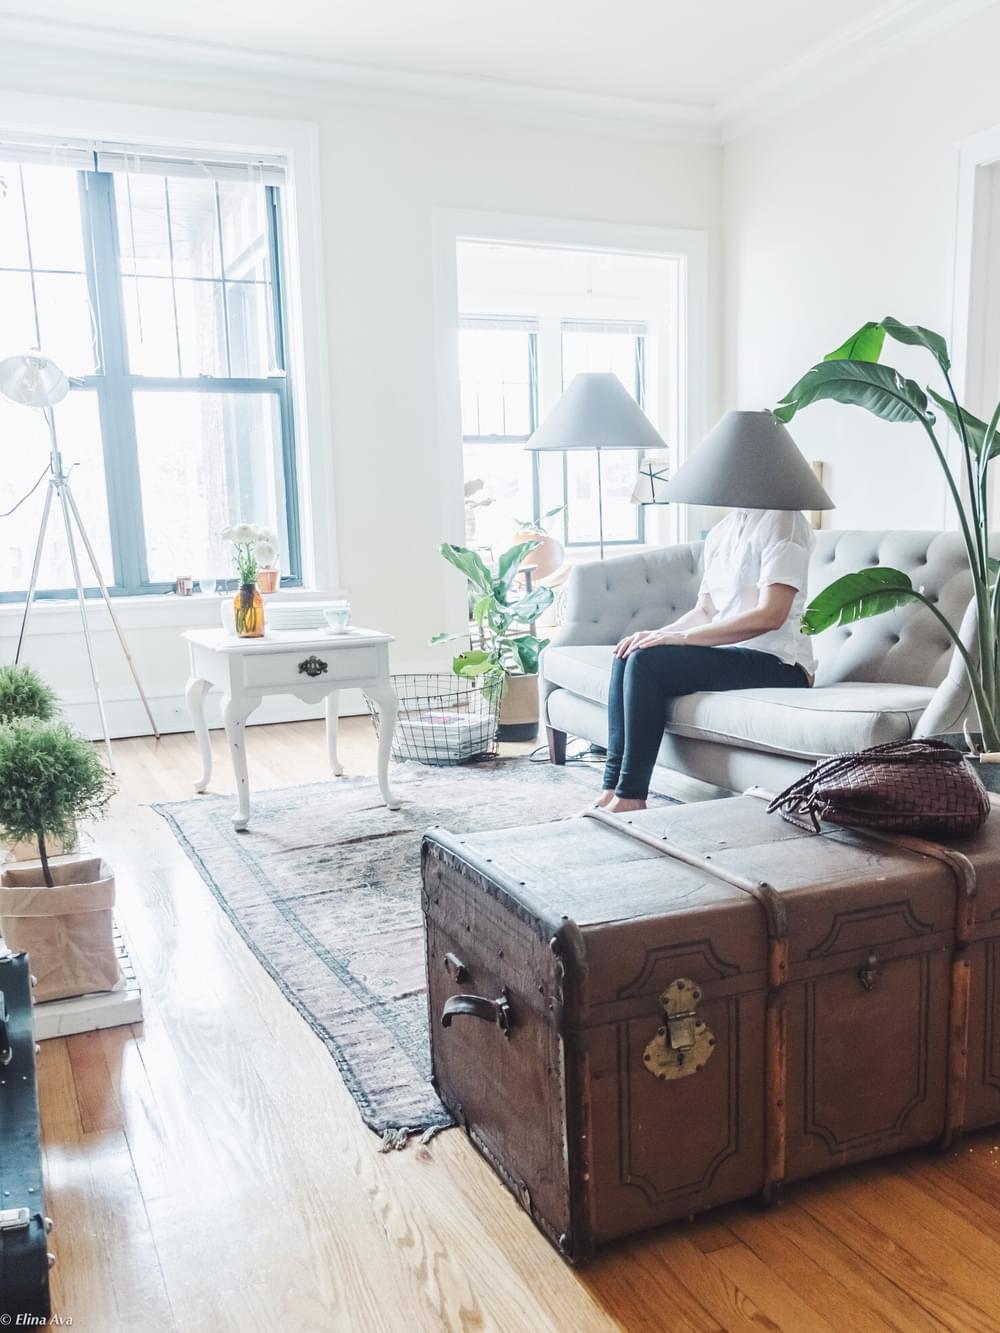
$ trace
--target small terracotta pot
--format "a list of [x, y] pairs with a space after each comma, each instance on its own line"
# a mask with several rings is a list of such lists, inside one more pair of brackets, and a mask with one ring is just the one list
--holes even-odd
[[280, 570], [276, 567], [266, 569], [258, 569], [256, 581], [257, 589], [262, 593], [268, 594], [277, 591], [280, 585]]

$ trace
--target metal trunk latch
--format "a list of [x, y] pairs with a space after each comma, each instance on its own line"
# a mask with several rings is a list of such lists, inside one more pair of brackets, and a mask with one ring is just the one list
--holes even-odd
[[643, 1061], [649, 1072], [661, 1080], [677, 1079], [700, 1071], [711, 1056], [716, 1044], [715, 1036], [697, 1016], [697, 1006], [702, 997], [701, 989], [690, 979], [682, 978], [674, 981], [661, 993], [660, 1001], [664, 1022], [644, 1050]]

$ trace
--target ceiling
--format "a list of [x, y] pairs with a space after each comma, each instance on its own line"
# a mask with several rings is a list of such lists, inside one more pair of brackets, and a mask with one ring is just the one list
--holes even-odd
[[171, 0], [167, 6], [143, 0], [32, 0], [30, 8], [0, 5], [0, 28], [4, 18], [64, 22], [85, 39], [88, 27], [265, 52], [417, 74], [495, 80], [562, 92], [710, 108], [736, 100], [849, 33], [920, 6], [913, 0], [695, 0], [477, 0], [280, 0]]

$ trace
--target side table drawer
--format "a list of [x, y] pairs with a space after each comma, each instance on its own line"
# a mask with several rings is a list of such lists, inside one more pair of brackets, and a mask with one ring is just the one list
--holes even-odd
[[378, 649], [373, 646], [359, 646], [326, 652], [322, 650], [304, 649], [279, 653], [248, 653], [244, 658], [244, 680], [247, 687], [282, 687], [292, 690], [304, 684], [369, 679], [374, 680], [378, 672]]

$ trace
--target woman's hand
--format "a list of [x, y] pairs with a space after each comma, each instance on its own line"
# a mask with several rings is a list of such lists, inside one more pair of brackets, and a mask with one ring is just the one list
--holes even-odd
[[686, 638], [683, 632], [676, 631], [669, 629], [660, 629], [651, 631], [639, 631], [625, 637], [616, 645], [615, 652], [616, 657], [625, 658], [644, 648], [659, 646], [680, 645], [686, 643]]

